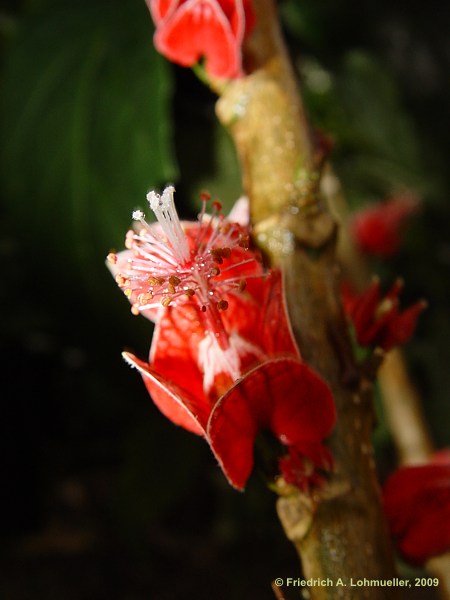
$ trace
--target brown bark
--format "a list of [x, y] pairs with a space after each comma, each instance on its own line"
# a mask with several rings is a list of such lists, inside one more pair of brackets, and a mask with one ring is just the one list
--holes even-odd
[[[322, 600], [334, 598], [379, 600], [385, 598], [394, 599], [398, 590], [392, 587], [351, 587], [351, 579], [389, 579], [395, 574], [373, 461], [371, 435], [373, 426], [372, 385], [362, 377], [355, 365], [344, 316], [340, 305], [338, 285], [339, 270], [335, 254], [337, 226], [320, 199], [320, 157], [312, 143], [296, 81], [286, 54], [272, 0], [254, 0], [258, 25], [245, 53], [247, 67], [252, 69], [251, 75], [232, 83], [223, 90], [217, 105], [217, 114], [234, 139], [242, 165], [244, 189], [250, 199], [256, 241], [266, 253], [272, 265], [280, 267], [284, 272], [288, 305], [294, 332], [304, 359], [331, 385], [339, 419], [329, 443], [337, 466], [324, 490], [311, 498], [290, 487], [280, 487], [278, 513], [287, 536], [294, 544], [302, 561], [304, 576], [331, 580], [334, 585], [311, 588], [311, 599]], [[340, 579], [345, 585], [335, 586]]]
[[[423, 413], [421, 399], [411, 380], [404, 357], [400, 349], [392, 349], [385, 357], [378, 372], [378, 377], [385, 416], [390, 431], [398, 454], [400, 465], [414, 465], [427, 463], [434, 452], [434, 446]], [[347, 206], [338, 180], [329, 165], [321, 182], [322, 190], [334, 215], [341, 224], [337, 253], [346, 277], [358, 291], [364, 290], [369, 283], [370, 273], [366, 261], [356, 247], [348, 230], [348, 214]], [[437, 595], [443, 600], [450, 600], [450, 552], [430, 559], [425, 566], [427, 571], [441, 580]]]

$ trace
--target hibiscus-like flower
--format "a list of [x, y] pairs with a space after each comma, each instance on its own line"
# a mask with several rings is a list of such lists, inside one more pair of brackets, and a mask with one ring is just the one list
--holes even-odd
[[250, 0], [146, 0], [156, 26], [154, 41], [156, 49], [168, 59], [183, 66], [194, 66], [201, 58], [205, 58], [205, 70], [210, 77], [222, 79], [231, 79], [243, 76], [242, 63], [242, 45], [252, 28], [255, 21]]
[[[250, 238], [247, 227], [223, 218], [219, 203], [214, 202], [212, 216], [205, 213], [206, 197], [197, 222], [180, 222], [174, 204], [172, 187], [167, 187], [161, 195], [151, 192], [147, 196], [158, 223], [148, 225], [141, 211], [134, 211], [137, 227], [126, 235], [126, 251], [109, 254], [108, 260], [117, 282], [131, 302], [133, 314], [142, 314], [156, 323], [148, 363], [128, 353], [123, 353], [127, 362], [138, 369], [156, 405], [174, 423], [205, 437], [230, 483], [239, 489], [243, 488], [252, 470], [254, 441], [260, 431], [269, 430], [290, 453], [282, 465], [289, 466], [289, 457], [294, 453], [296, 460], [295, 478], [291, 475], [291, 482], [304, 487], [303, 479], [311, 474], [310, 464], [322, 470], [330, 467], [330, 457], [321, 442], [330, 433], [335, 421], [334, 403], [328, 387], [301, 359], [290, 328], [283, 296], [281, 275], [277, 270], [265, 274], [257, 252], [249, 248]], [[303, 474], [299, 465], [301, 456], [307, 457]]]
[[384, 498], [385, 510], [392, 534], [402, 555], [410, 562], [414, 564], [422, 564], [432, 557], [450, 551], [450, 451], [445, 451], [437, 454], [432, 461], [424, 465], [403, 467], [394, 472], [387, 481], [384, 488]]
[[426, 308], [427, 304], [423, 299], [415, 303], [404, 310], [400, 310], [399, 303], [399, 296], [403, 286], [403, 281], [398, 279], [384, 296], [382, 296], [379, 279], [375, 277], [368, 288], [361, 295], [355, 295], [347, 285], [343, 285], [342, 290], [344, 307], [353, 324], [358, 343], [363, 346], [372, 346], [381, 348], [386, 351], [403, 344], [409, 340], [413, 333], [420, 313]]

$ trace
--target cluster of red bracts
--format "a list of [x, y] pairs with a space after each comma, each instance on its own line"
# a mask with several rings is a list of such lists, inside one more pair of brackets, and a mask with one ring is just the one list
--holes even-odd
[[[450, 550], [450, 452], [439, 453], [429, 464], [417, 466], [405, 466], [394, 472], [387, 481], [384, 488], [384, 506], [392, 536], [401, 555], [412, 564], [423, 565], [427, 560]], [[398, 279], [383, 297], [379, 281], [375, 278], [366, 291], [359, 295], [352, 293], [348, 286], [343, 286], [344, 307], [354, 327], [356, 338], [360, 345], [381, 348], [386, 351], [409, 340], [416, 326], [418, 317], [426, 306], [426, 302], [420, 301], [401, 311], [399, 307], [399, 296], [404, 283]], [[406, 222], [419, 209], [419, 202], [415, 194], [405, 193], [355, 213], [351, 222], [351, 228], [355, 241], [362, 252], [386, 259], [399, 251]]]
[[335, 422], [334, 402], [327, 384], [303, 362], [292, 334], [285, 306], [281, 274], [278, 270], [265, 271], [258, 258], [258, 253], [248, 247], [249, 234], [246, 227], [222, 217], [218, 212], [208, 216], [203, 210], [197, 223], [179, 222], [173, 203], [173, 188], [167, 188], [162, 195], [149, 193], [150, 204], [159, 222], [149, 226], [140, 210], [135, 212], [139, 227], [127, 234], [127, 251], [109, 255], [110, 267], [118, 283], [131, 303], [135, 314], [141, 313], [156, 323], [148, 362], [125, 352], [127, 362], [138, 369], [153, 400], [164, 415], [176, 424], [205, 437], [230, 483], [240, 490], [244, 487], [253, 468], [255, 439], [261, 431], [268, 431], [278, 440], [283, 456], [279, 463], [279, 471], [290, 483], [304, 490], [321, 482], [319, 471], [330, 469], [333, 461], [322, 441], [330, 434]]
[[393, 537], [401, 554], [411, 563], [421, 565], [431, 558], [450, 551], [450, 451], [444, 451], [437, 454], [428, 464], [416, 466], [405, 466], [394, 472], [387, 481], [384, 488], [384, 498], [385, 510]]
[[208, 76], [221, 79], [233, 79], [243, 76], [242, 59], [242, 44], [253, 28], [254, 18], [250, 0], [146, 0], [156, 26], [154, 41], [156, 49], [168, 59], [182, 66], [194, 66], [200, 59], [205, 58], [205, 70]]
[[410, 339], [415, 329], [418, 317], [428, 304], [424, 301], [418, 301], [404, 310], [399, 309], [399, 296], [403, 286], [402, 280], [397, 280], [385, 295], [382, 295], [379, 280], [375, 277], [368, 288], [361, 294], [354, 294], [347, 284], [342, 287], [342, 292], [344, 307], [354, 327], [357, 342], [362, 346], [369, 346], [381, 348], [386, 352], [394, 347], [403, 344]]

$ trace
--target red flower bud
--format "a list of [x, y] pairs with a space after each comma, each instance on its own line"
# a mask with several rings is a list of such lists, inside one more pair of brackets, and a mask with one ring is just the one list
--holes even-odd
[[399, 295], [403, 286], [402, 280], [397, 280], [384, 297], [381, 296], [380, 283], [378, 279], [374, 279], [365, 292], [358, 296], [353, 294], [347, 285], [342, 288], [344, 307], [354, 326], [358, 343], [363, 346], [375, 346], [387, 351], [395, 346], [403, 344], [410, 339], [414, 331], [419, 314], [426, 308], [427, 304], [423, 301], [419, 301], [402, 311], [399, 307]]
[[405, 193], [363, 209], [355, 213], [351, 221], [351, 228], [355, 241], [363, 252], [384, 258], [389, 258], [398, 252], [401, 245], [402, 233], [409, 218], [416, 213], [419, 207], [419, 202], [416, 196], [410, 193]]

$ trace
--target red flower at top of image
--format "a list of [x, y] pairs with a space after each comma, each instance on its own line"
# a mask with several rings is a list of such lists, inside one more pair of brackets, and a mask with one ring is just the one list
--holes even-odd
[[146, 0], [156, 26], [154, 41], [156, 49], [168, 59], [182, 66], [193, 66], [204, 57], [206, 73], [211, 77], [222, 79], [233, 79], [243, 76], [242, 61], [242, 47], [244, 40], [252, 30], [254, 23], [254, 16], [250, 0]]
[[304, 488], [315, 484], [313, 469], [329, 469], [332, 461], [322, 442], [330, 433], [335, 421], [334, 402], [327, 384], [302, 361], [293, 337], [287, 315], [280, 271], [265, 272], [256, 252], [251, 249], [248, 227], [223, 217], [218, 203], [213, 203], [213, 215], [205, 212], [206, 199], [197, 223], [179, 221], [173, 199], [174, 188], [168, 186], [161, 196], [151, 191], [147, 197], [159, 223], [147, 224], [141, 211], [134, 211], [137, 228], [127, 234], [125, 251], [109, 256], [110, 267], [118, 284], [131, 302], [133, 314], [142, 314], [156, 323], [148, 362], [125, 352], [126, 361], [138, 369], [153, 400], [163, 414], [176, 424], [205, 437], [230, 483], [239, 489], [243, 488], [253, 467], [253, 446], [259, 431], [269, 431], [289, 453], [280, 464], [280, 471], [288, 474], [289, 482]]

